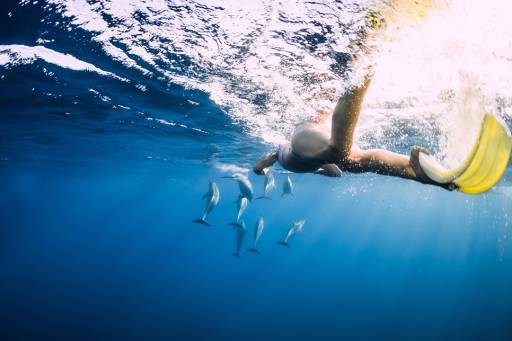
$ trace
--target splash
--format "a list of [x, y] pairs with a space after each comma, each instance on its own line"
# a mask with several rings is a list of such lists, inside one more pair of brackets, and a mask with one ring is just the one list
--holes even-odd
[[[50, 0], [46, 10], [56, 12], [68, 20], [68, 30], [86, 30], [111, 58], [150, 77], [206, 91], [250, 136], [269, 144], [282, 143], [292, 131], [295, 124], [311, 117], [319, 109], [332, 110], [338, 98], [356, 77], [350, 62], [354, 55], [374, 67], [375, 75], [356, 134], [357, 143], [363, 147], [382, 147], [407, 153], [412, 144], [419, 144], [433, 151], [449, 166], [460, 161], [476, 136], [481, 117], [490, 110], [507, 121], [511, 120], [512, 39], [508, 28], [510, 5], [506, 0], [478, 1], [344, 1], [309, 2], [292, 0], [230, 1], [120, 1]], [[386, 20], [386, 28], [380, 31], [374, 15], [379, 11]], [[374, 26], [376, 35], [367, 29]]]
[[[460, 162], [471, 146], [479, 128], [483, 115], [487, 112], [491, 112], [506, 120], [510, 119], [510, 111], [512, 39], [507, 32], [507, 14], [512, 6], [505, 1], [452, 1], [430, 13], [419, 25], [403, 27], [394, 38], [383, 43], [376, 69], [374, 82], [368, 94], [367, 105], [372, 108], [380, 108], [378, 112], [404, 120], [413, 119], [419, 122], [431, 121], [431, 127], [426, 126], [421, 133], [427, 138], [427, 143], [438, 149], [438, 155], [448, 166], [453, 166]], [[377, 130], [387, 130], [384, 122]], [[365, 115], [375, 116], [375, 112], [367, 111]], [[365, 132], [369, 127], [361, 127]]]
[[222, 163], [215, 160], [211, 161], [211, 166], [219, 170], [220, 172], [230, 174], [230, 175], [237, 174], [242, 174], [246, 175], [250, 172], [248, 168], [244, 168], [237, 165], [225, 163]]

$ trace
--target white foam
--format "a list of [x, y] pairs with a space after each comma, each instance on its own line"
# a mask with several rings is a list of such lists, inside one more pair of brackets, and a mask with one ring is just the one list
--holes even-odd
[[39, 45], [43, 45], [47, 43], [53, 42], [54, 41], [53, 39], [51, 40], [39, 38], [36, 41], [36, 43]]
[[[208, 132], [198, 128], [191, 127], [181, 123], [177, 123], [173, 121], [167, 119], [153, 118], [155, 117], [146, 116], [145, 119], [149, 121], [155, 121], [163, 125], [171, 126], [175, 127], [177, 126], [182, 128], [189, 129], [205, 134], [208, 134]], [[139, 112], [139, 114], [145, 115], [144, 114]]]
[[398, 118], [411, 112], [411, 108], [431, 105], [435, 108], [415, 117], [418, 121], [429, 116], [440, 131], [440, 156], [447, 165], [457, 165], [472, 145], [484, 114], [489, 111], [502, 116], [510, 115], [506, 112], [510, 104], [498, 108], [497, 103], [500, 99], [506, 98], [510, 101], [512, 90], [512, 37], [509, 33], [509, 21], [508, 14], [512, 9], [512, 4], [505, 0], [475, 1], [452, 0], [441, 10], [433, 13], [417, 27], [404, 27], [395, 37], [393, 41], [385, 41], [383, 52], [379, 56], [372, 85], [367, 96], [367, 102], [375, 106], [390, 103], [400, 104], [405, 98], [410, 102], [409, 107], [403, 107], [393, 115]]
[[7, 65], [11, 60], [10, 56], [8, 54], [4, 53], [0, 53], [0, 65]]
[[212, 161], [212, 162], [211, 166], [215, 168], [224, 173], [231, 174], [242, 174], [246, 175], [250, 172], [248, 168], [241, 167], [237, 165], [228, 163], [221, 163], [217, 161]]
[[82, 61], [71, 55], [58, 52], [42, 46], [35, 46], [15, 45], [0, 45], [0, 65], [8, 67], [20, 64], [29, 64], [34, 62], [35, 60], [40, 59], [63, 68], [78, 71], [83, 71], [94, 72], [101, 75], [110, 77], [124, 81], [129, 81], [110, 72], [105, 71], [89, 63]]
[[[357, 31], [365, 22], [365, 2], [327, 0], [319, 2], [284, 0], [277, 2], [269, 0], [254, 1], [216, 0], [203, 1], [177, 0], [172, 2], [173, 8], [165, 0], [115, 0], [90, 3], [85, 0], [49, 0], [73, 26], [89, 31], [109, 56], [127, 66], [188, 87], [203, 90], [251, 135], [265, 142], [277, 144], [283, 142], [296, 124], [310, 117], [319, 108], [333, 109], [337, 99], [347, 85], [335, 67], [334, 53], [353, 53], [352, 41], [357, 39]], [[394, 4], [396, 18], [388, 23], [391, 28], [377, 43], [381, 47], [375, 74], [357, 130], [357, 142], [363, 146], [393, 147], [406, 133], [397, 132], [395, 124], [406, 121], [418, 129], [425, 127], [420, 137], [441, 148], [441, 155], [447, 163], [454, 163], [464, 151], [453, 144], [468, 146], [483, 112], [487, 110], [510, 116], [512, 103], [512, 39], [508, 18], [512, 5], [506, 0], [441, 0], [429, 2], [448, 3], [440, 10], [431, 11], [428, 17], [413, 24], [404, 17], [407, 11], [400, 11], [400, 5], [414, 3], [407, 0], [383, 1]], [[317, 37], [323, 37], [324, 41], [311, 50], [306, 45]], [[496, 104], [498, 98], [504, 99], [499, 109]], [[379, 1], [367, 0], [368, 6]], [[262, 103], [256, 104], [257, 98], [263, 98]]]

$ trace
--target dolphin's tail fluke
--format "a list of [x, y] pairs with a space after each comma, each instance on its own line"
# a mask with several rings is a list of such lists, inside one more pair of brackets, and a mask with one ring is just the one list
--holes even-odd
[[234, 227], [235, 228], [243, 228], [243, 227], [240, 223], [234, 222], [230, 222], [232, 223], [227, 224]]
[[253, 247], [246, 250], [249, 252], [253, 252], [259, 254], [260, 252], [255, 248]]
[[190, 221], [196, 223], [201, 224], [207, 226], [212, 226], [204, 219], [201, 218], [192, 220]]
[[282, 245], [287, 247], [291, 247], [290, 246], [287, 242], [281, 241], [279, 242], [277, 242], [277, 244]]
[[270, 200], [272, 199], [268, 196], [264, 195], [256, 198], [257, 200], [260, 199], [266, 199]]
[[239, 252], [235, 252], [237, 253], [232, 253], [233, 256], [238, 258], [241, 259]]

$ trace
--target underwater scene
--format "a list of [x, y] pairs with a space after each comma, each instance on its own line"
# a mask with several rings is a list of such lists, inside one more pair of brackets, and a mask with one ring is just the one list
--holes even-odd
[[[512, 122], [512, 31], [509, 1], [307, 0], [4, 0], [0, 6], [0, 340], [512, 340], [512, 172], [508, 163]], [[429, 181], [419, 181], [369, 172], [345, 171], [335, 177], [288, 170], [280, 152], [292, 137], [296, 126], [315, 118], [319, 110], [335, 112], [339, 98], [350, 91], [364, 75], [352, 62], [356, 59], [373, 74], [354, 133], [354, 146], [363, 150], [379, 148], [408, 156], [413, 146], [425, 148], [418, 160]], [[253, 170], [260, 156], [278, 150], [274, 162], [257, 175]], [[489, 184], [478, 193], [466, 188], [462, 177]], [[496, 128], [480, 124], [491, 115]], [[453, 188], [435, 184], [449, 178]]]

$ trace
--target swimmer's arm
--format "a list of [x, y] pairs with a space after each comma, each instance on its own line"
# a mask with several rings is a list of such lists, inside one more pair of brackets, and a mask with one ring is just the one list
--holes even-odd
[[369, 70], [367, 75], [362, 83], [352, 88], [348, 89], [344, 95], [339, 99], [332, 115], [331, 138], [330, 142], [332, 147], [338, 150], [345, 156], [349, 154], [352, 148], [354, 134], [363, 103], [364, 98], [371, 82], [372, 77], [371, 70]]
[[330, 177], [340, 177], [342, 173], [342, 172], [338, 166], [334, 164], [326, 164], [321, 166], [321, 168], [314, 173]]
[[264, 173], [264, 169], [271, 166], [278, 160], [278, 156], [277, 152], [273, 152], [266, 154], [262, 157], [256, 161], [255, 165], [253, 166], [253, 170], [256, 174], [261, 175], [265, 174]]

